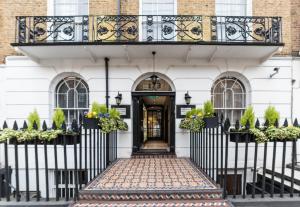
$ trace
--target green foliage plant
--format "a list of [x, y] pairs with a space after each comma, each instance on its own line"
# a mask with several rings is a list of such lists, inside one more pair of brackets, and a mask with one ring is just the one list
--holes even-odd
[[207, 101], [204, 103], [204, 107], [203, 109], [204, 113], [204, 117], [208, 118], [210, 117], [214, 117], [215, 110], [214, 109], [213, 105], [211, 101]]
[[34, 109], [34, 111], [29, 114], [28, 119], [28, 129], [30, 130], [34, 129], [33, 128], [35, 122], [37, 126], [37, 129], [40, 129], [40, 118], [38, 113], [36, 109]]
[[264, 117], [267, 122], [268, 120], [269, 126], [274, 126], [274, 125], [277, 119], [278, 122], [280, 118], [280, 115], [278, 111], [276, 110], [274, 106], [269, 106], [266, 110], [264, 116]]
[[241, 122], [240, 120], [242, 127], [244, 127], [245, 128], [247, 123], [248, 121], [250, 125], [250, 129], [251, 128], [253, 129], [255, 125], [255, 116], [254, 111], [252, 106], [249, 106], [245, 111], [242, 117], [241, 118]]
[[54, 122], [58, 129], [61, 129], [61, 127], [63, 123], [65, 120], [65, 116], [63, 110], [60, 108], [56, 108], [52, 118], [53, 123]]

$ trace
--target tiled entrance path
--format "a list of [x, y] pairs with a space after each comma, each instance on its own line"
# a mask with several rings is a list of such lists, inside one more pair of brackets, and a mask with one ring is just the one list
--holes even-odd
[[146, 207], [152, 207], [156, 206], [160, 207], [194, 206], [211, 206], [218, 207], [231, 205], [226, 201], [222, 200], [222, 191], [212, 182], [187, 159], [172, 157], [154, 157], [150, 158], [144, 158], [120, 159], [87, 186], [84, 190], [80, 192], [80, 201], [73, 206], [100, 207], [104, 206], [129, 207], [133, 207], [137, 206]]

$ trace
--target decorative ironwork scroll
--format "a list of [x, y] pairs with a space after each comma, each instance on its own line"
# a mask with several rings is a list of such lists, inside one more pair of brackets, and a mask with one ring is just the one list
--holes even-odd
[[17, 17], [17, 30], [16, 43], [40, 43], [63, 42], [167, 42], [208, 42], [241, 43], [254, 43], [277, 44], [282, 42], [282, 32], [281, 17], [260, 17], [238, 16], [210, 16], [188, 15], [146, 15], [142, 16], [132, 15], [111, 15], [107, 16], [39, 16], [29, 17], [23, 16]]
[[217, 17], [211, 17], [211, 24], [212, 40], [223, 42], [255, 42], [276, 43], [280, 43], [280, 30], [281, 30], [280, 26], [281, 18], [273, 17], [275, 18], [263, 17], [255, 17], [235, 16], [231, 16]]
[[96, 41], [134, 41], [138, 40], [139, 31], [138, 28], [139, 23], [138, 18], [139, 20], [138, 16], [97, 16], [96, 25]]

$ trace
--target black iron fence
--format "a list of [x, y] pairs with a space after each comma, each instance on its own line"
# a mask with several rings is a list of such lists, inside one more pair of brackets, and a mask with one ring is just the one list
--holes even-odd
[[15, 42], [20, 44], [29, 43], [33, 44], [42, 43], [74, 43], [79, 42], [83, 43], [92, 42], [112, 42], [171, 42], [226, 43], [249, 43], [278, 44], [282, 43], [282, 22], [281, 17], [261, 17], [239, 16], [213, 16], [191, 15], [146, 15], [142, 16], [134, 15], [108, 15], [104, 16], [20, 16], [16, 17], [16, 37]]
[[[297, 163], [297, 151], [299, 152], [297, 145], [297, 139], [290, 141], [285, 140], [281, 141], [271, 141], [263, 143], [258, 143], [248, 134], [229, 133], [230, 121], [226, 120], [225, 124], [220, 121], [219, 126], [214, 128], [204, 128], [199, 132], [190, 132], [190, 158], [204, 173], [223, 188], [223, 192], [224, 198], [246, 198], [283, 197], [287, 196], [291, 197], [296, 196], [300, 196], [300, 176], [296, 176], [300, 169]], [[297, 121], [293, 124], [298, 126]], [[287, 127], [287, 120], [285, 124]]]
[[[20, 143], [13, 138], [8, 141], [0, 143], [0, 151], [5, 153], [1, 156], [2, 165], [0, 171], [0, 198], [9, 201], [13, 200], [18, 201], [58, 201], [63, 200], [68, 201], [71, 199], [77, 200], [78, 196], [78, 191], [84, 187], [89, 182], [101, 173], [113, 162], [117, 159], [117, 132], [115, 131], [108, 134], [102, 133], [100, 129], [88, 129], [81, 125], [78, 126], [74, 120], [72, 126], [72, 130], [50, 141], [42, 141], [36, 137], [29, 141], [25, 140]], [[50, 130], [44, 121], [43, 126], [44, 131]], [[18, 130], [17, 124], [15, 121], [13, 129]], [[25, 121], [22, 129], [28, 127]], [[3, 128], [7, 127], [6, 122]]]

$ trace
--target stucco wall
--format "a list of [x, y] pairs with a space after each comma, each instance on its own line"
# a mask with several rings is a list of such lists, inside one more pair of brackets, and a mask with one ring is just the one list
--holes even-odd
[[[250, 61], [242, 60], [216, 60], [210, 64], [205, 61], [195, 60], [186, 63], [181, 60], [168, 59], [160, 60], [156, 70], [170, 78], [175, 86], [176, 90], [176, 104], [185, 104], [184, 95], [187, 89], [192, 97], [192, 103], [201, 106], [205, 100], [210, 99], [211, 89], [213, 83], [219, 75], [225, 72], [231, 71], [239, 73], [249, 81], [250, 85], [248, 103], [253, 105], [258, 118], [262, 118], [265, 109], [270, 105], [274, 105], [280, 112], [282, 118], [290, 118], [291, 104], [291, 76], [293, 63], [291, 58], [276, 57], [269, 60], [262, 64]], [[29, 112], [36, 108], [42, 119], [49, 121], [54, 106], [53, 81], [58, 79], [68, 73], [80, 74], [89, 86], [90, 92], [90, 103], [97, 101], [101, 103], [105, 103], [105, 84], [104, 61], [99, 59], [95, 64], [85, 60], [77, 60], [49, 61], [38, 64], [31, 61], [25, 57], [8, 57], [7, 64], [3, 69], [5, 73], [4, 88], [4, 108], [0, 117], [7, 120], [11, 126], [15, 119], [22, 121], [27, 117]], [[131, 93], [132, 87], [136, 79], [145, 73], [152, 71], [152, 61], [144, 59], [137, 60], [133, 59], [130, 64], [124, 60], [118, 60], [114, 59], [110, 61], [109, 77], [110, 76], [109, 84], [110, 97], [115, 97], [119, 90], [123, 95], [122, 104], [131, 104]], [[180, 119], [176, 119], [176, 151], [178, 156], [188, 156], [189, 150], [189, 144], [187, 138], [187, 134], [178, 128]], [[124, 157], [129, 157], [131, 153], [132, 141], [131, 127], [132, 121], [128, 118], [129, 132], [122, 133], [119, 137], [119, 156]], [[279, 73], [271, 79], [269, 77], [275, 67], [280, 67]], [[295, 116], [300, 117], [300, 111], [295, 108]], [[294, 105], [297, 105], [300, 101], [296, 95]], [[115, 104], [114, 98], [110, 98], [110, 103]]]

